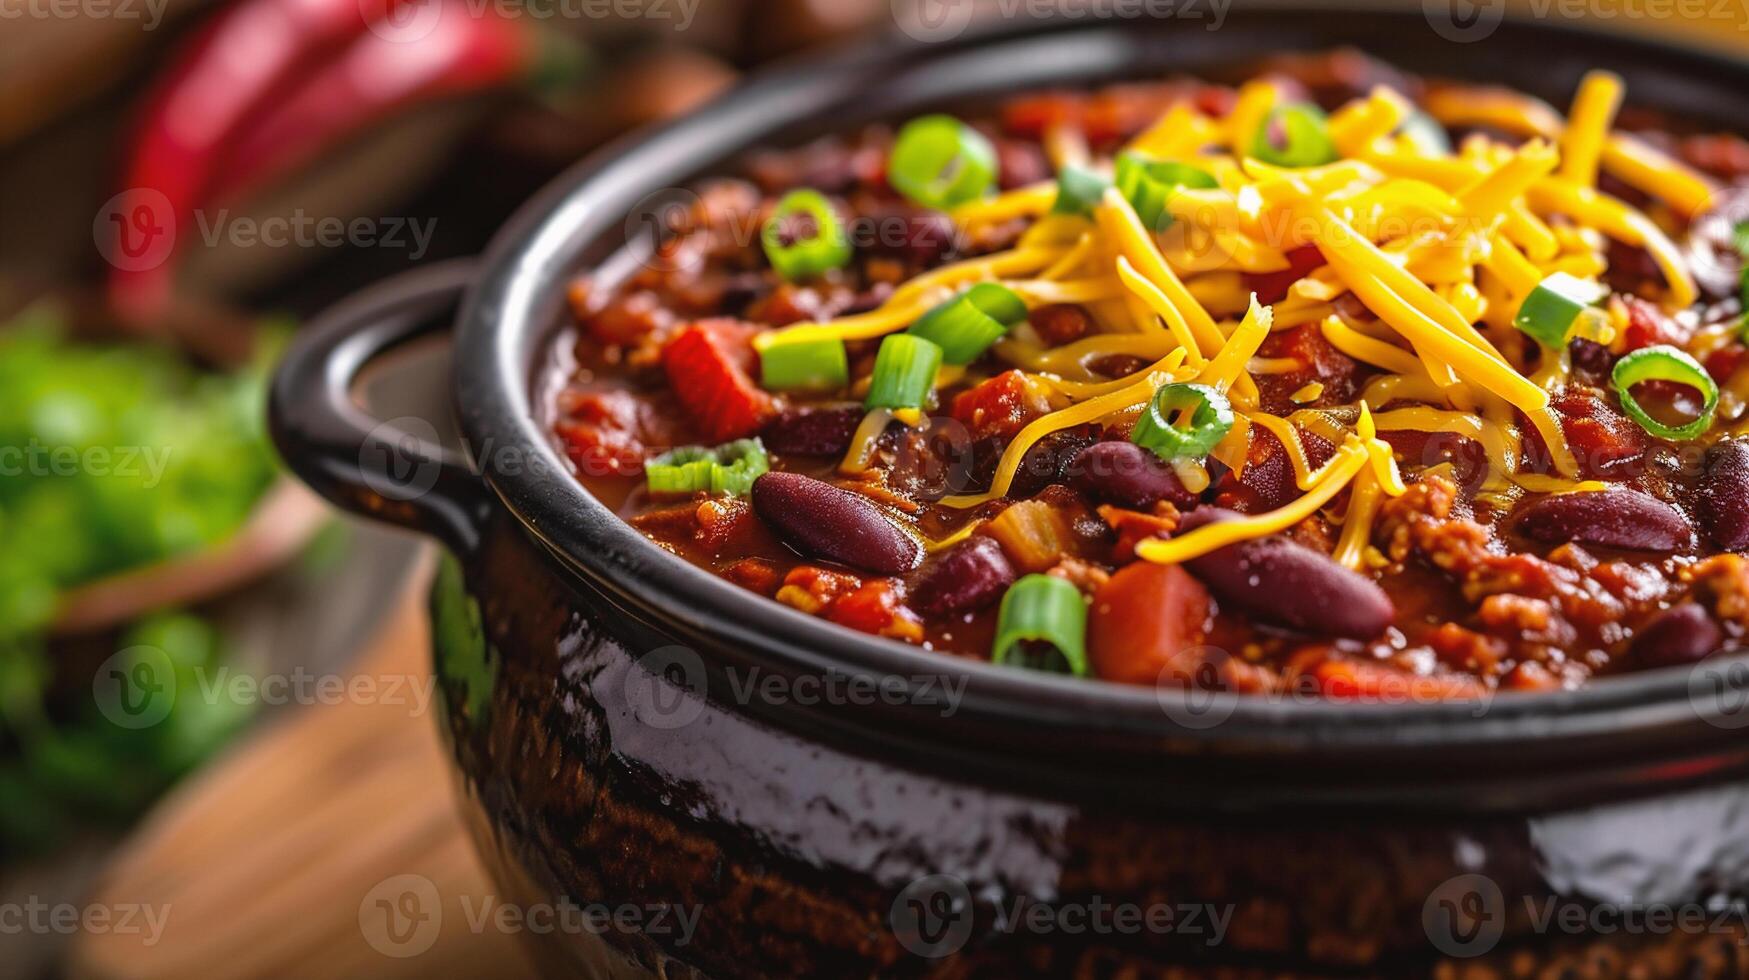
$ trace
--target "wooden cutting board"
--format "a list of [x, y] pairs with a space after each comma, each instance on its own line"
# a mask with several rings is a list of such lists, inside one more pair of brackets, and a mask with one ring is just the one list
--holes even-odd
[[[128, 978], [461, 977], [521, 978], [535, 975], [515, 935], [472, 926], [458, 910], [464, 898], [476, 909], [496, 894], [455, 811], [453, 776], [439, 738], [434, 706], [421, 701], [408, 684], [430, 684], [424, 598], [433, 562], [428, 554], [378, 636], [355, 666], [355, 678], [369, 678], [378, 694], [356, 698], [317, 698], [245, 741], [161, 804], [124, 848], [97, 887], [88, 907], [109, 908], [118, 922], [130, 909], [139, 928], [82, 933], [67, 959], [70, 976], [95, 980]], [[433, 895], [448, 914], [421, 917], [419, 910]], [[154, 917], [162, 924], [156, 932], [142, 925]]]

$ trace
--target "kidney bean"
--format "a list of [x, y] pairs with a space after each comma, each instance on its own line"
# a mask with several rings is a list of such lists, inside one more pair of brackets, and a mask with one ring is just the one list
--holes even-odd
[[1196, 505], [1197, 497], [1185, 488], [1171, 467], [1150, 450], [1131, 442], [1112, 440], [1098, 443], [1081, 451], [1070, 464], [1068, 472], [1072, 485], [1098, 499], [1132, 509], [1145, 510], [1162, 500], [1169, 501], [1182, 510]]
[[812, 456], [839, 456], [847, 451], [864, 412], [859, 406], [787, 410], [761, 428], [759, 435], [767, 450], [780, 454]]
[[1704, 472], [1699, 483], [1698, 511], [1709, 536], [1718, 547], [1734, 551], [1749, 548], [1749, 440], [1727, 439], [1714, 444], [1706, 453]]
[[1632, 641], [1631, 652], [1636, 659], [1648, 666], [1683, 666], [1695, 663], [1718, 651], [1726, 641], [1723, 632], [1702, 606], [1691, 602], [1673, 607], [1659, 614], [1646, 625]]
[[999, 544], [989, 537], [976, 535], [935, 557], [919, 571], [911, 586], [911, 605], [926, 616], [941, 617], [971, 611], [988, 605], [997, 599], [1016, 579], [1015, 571]]
[[804, 554], [830, 559], [854, 567], [890, 576], [916, 569], [924, 552], [917, 539], [886, 517], [880, 508], [866, 498], [830, 484], [795, 473], [773, 472], [764, 474], [753, 483], [751, 498], [756, 513], [782, 540]]
[[1694, 535], [1687, 518], [1673, 506], [1648, 494], [1625, 487], [1614, 487], [1605, 490], [1565, 493], [1545, 497], [1521, 509], [1517, 521], [1517, 529], [1529, 538], [1550, 543], [1577, 542], [1624, 549], [1667, 551], [1684, 549], [1693, 545]]
[[[1222, 604], [1267, 622], [1305, 632], [1369, 640], [1384, 631], [1395, 619], [1394, 605], [1378, 583], [1341, 565], [1324, 554], [1276, 535], [1232, 544], [1186, 562], [1184, 566], [1204, 584]], [[1179, 535], [1211, 523], [1239, 518], [1235, 512], [1205, 506], [1184, 517]]]

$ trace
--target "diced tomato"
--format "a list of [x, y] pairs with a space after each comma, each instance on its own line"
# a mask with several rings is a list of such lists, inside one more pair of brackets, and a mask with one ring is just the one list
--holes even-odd
[[743, 587], [766, 596], [773, 596], [781, 584], [782, 575], [776, 565], [769, 560], [760, 558], [745, 558], [735, 562], [723, 570], [724, 577]]
[[1079, 122], [1085, 97], [1074, 93], [1053, 92], [1020, 97], [1008, 101], [1002, 109], [1002, 123], [1005, 131], [1015, 136], [1040, 140], [1053, 127], [1073, 122]]
[[757, 360], [750, 341], [756, 328], [732, 319], [714, 319], [695, 322], [682, 330], [663, 349], [662, 359], [672, 390], [705, 438], [716, 443], [752, 435], [778, 411], [773, 399], [750, 379]]
[[[1620, 478], [1643, 471], [1648, 442], [1644, 431], [1605, 401], [1595, 390], [1580, 385], [1569, 385], [1551, 397], [1551, 405], [1558, 413], [1566, 439], [1584, 476]], [[1534, 428], [1527, 424], [1522, 426], [1524, 433], [1524, 448], [1534, 467], [1546, 471], [1548, 466], [1547, 448]]]
[[[668, 328], [672, 322], [672, 316], [655, 293], [647, 291], [638, 291], [610, 301], [598, 309], [585, 311], [582, 315], [583, 325], [591, 338], [602, 345], [632, 347]], [[587, 298], [573, 297], [573, 303], [587, 302]]]
[[922, 640], [923, 632], [920, 619], [903, 604], [900, 592], [892, 580], [882, 579], [869, 582], [831, 604], [826, 614], [828, 620], [862, 632], [914, 642]]
[[565, 414], [553, 427], [564, 444], [569, 456], [581, 475], [592, 477], [634, 475], [642, 471], [647, 439], [654, 428], [650, 406], [633, 393], [618, 390], [567, 393], [561, 396], [560, 405]]
[[[1246, 466], [1236, 478], [1231, 472], [1224, 474], [1216, 486], [1216, 505], [1244, 513], [1259, 513], [1280, 508], [1300, 496], [1294, 470], [1285, 449], [1275, 435], [1257, 426], [1252, 426]], [[1301, 443], [1307, 453], [1309, 465], [1315, 469], [1334, 456], [1334, 447], [1322, 438], [1302, 432]]]
[[1652, 303], [1639, 297], [1624, 297], [1628, 315], [1628, 322], [1623, 334], [1624, 352], [1661, 344], [1684, 346], [1691, 338], [1691, 331], [1684, 328]]
[[1708, 373], [1716, 381], [1722, 384], [1734, 374], [1743, 363], [1749, 349], [1740, 344], [1730, 344], [1715, 351], [1707, 357], [1704, 365]]
[[1292, 284], [1326, 263], [1322, 254], [1316, 246], [1306, 245], [1288, 252], [1286, 257], [1290, 264], [1288, 269], [1266, 273], [1245, 273], [1240, 277], [1246, 288], [1256, 293], [1260, 303], [1273, 304], [1285, 298]]
[[1048, 386], [1018, 370], [1011, 370], [984, 381], [955, 397], [950, 414], [969, 429], [974, 439], [995, 435], [1006, 439], [1011, 438], [1034, 419], [1048, 413], [1051, 409]]
[[[1352, 403], [1360, 388], [1361, 366], [1330, 343], [1316, 323], [1270, 334], [1258, 352], [1261, 357], [1291, 359], [1301, 366], [1285, 372], [1256, 375], [1262, 407], [1267, 412], [1284, 416], [1305, 407], [1319, 407]], [[1294, 402], [1291, 397], [1312, 381], [1324, 386], [1316, 398], [1303, 404]]]
[[729, 497], [718, 497], [707, 500], [698, 506], [696, 516], [698, 528], [696, 539], [700, 547], [713, 556], [726, 556], [758, 549], [769, 542], [768, 533], [764, 525], [753, 512], [750, 504], [745, 498]]
[[1489, 464], [1485, 449], [1481, 443], [1454, 433], [1404, 429], [1383, 431], [1378, 434], [1410, 468], [1420, 469], [1448, 462], [1452, 464], [1452, 476], [1467, 496], [1480, 489], [1489, 472]]
[[1415, 704], [1436, 701], [1484, 697], [1488, 689], [1475, 678], [1457, 675], [1417, 675], [1381, 663], [1339, 659], [1327, 659], [1313, 667], [1310, 674], [1319, 693], [1332, 699], [1364, 701], [1386, 704]]
[[1093, 674], [1106, 680], [1149, 685], [1175, 681], [1189, 685], [1208, 680], [1198, 675], [1208, 672], [1206, 652], [1201, 647], [1213, 606], [1207, 592], [1199, 582], [1180, 567], [1143, 562], [1133, 563], [1114, 574], [1094, 595], [1087, 632], [1088, 653]]

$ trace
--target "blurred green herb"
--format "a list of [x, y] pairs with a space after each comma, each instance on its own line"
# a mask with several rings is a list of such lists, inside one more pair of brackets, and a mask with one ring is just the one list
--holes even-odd
[[189, 614], [167, 613], [148, 617], [113, 638], [114, 651], [146, 650], [172, 674], [160, 679], [171, 709], [150, 725], [121, 724], [94, 697], [94, 679], [84, 656], [73, 670], [44, 636], [64, 590], [212, 545], [240, 528], [275, 477], [275, 463], [265, 435], [262, 409], [271, 353], [234, 375], [200, 370], [172, 349], [145, 344], [95, 344], [70, 340], [57, 310], [41, 307], [0, 328], [0, 854], [39, 849], [89, 818], [125, 819], [222, 744], [249, 710], [227, 699], [220, 685], [201, 685], [202, 675], [225, 658], [223, 639], [212, 625]]

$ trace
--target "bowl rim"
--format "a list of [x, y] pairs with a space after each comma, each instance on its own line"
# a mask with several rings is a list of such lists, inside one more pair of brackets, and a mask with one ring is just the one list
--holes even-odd
[[[1584, 759], [1599, 745], [1633, 737], [1649, 747], [1717, 743], [1732, 734], [1697, 696], [1694, 670], [1670, 668], [1603, 678], [1574, 692], [1497, 694], [1485, 702], [1375, 704], [1173, 692], [1002, 668], [847, 630], [750, 593], [655, 546], [583, 489], [538, 423], [532, 396], [536, 370], [557, 325], [566, 280], [590, 264], [584, 254], [616, 225], [663, 188], [682, 187], [721, 161], [871, 95], [868, 83], [878, 78], [888, 93], [881, 103], [947, 93], [966, 95], [1000, 62], [1090, 80], [1158, 75], [1160, 69], [1126, 61], [1124, 71], [1089, 70], [1078, 60], [1102, 51], [1143, 58], [1169, 31], [1161, 26], [1109, 19], [1002, 24], [925, 46], [892, 35], [817, 54], [758, 73], [698, 111], [612, 144], [567, 171], [517, 212], [495, 238], [459, 316], [454, 392], [459, 420], [473, 460], [499, 502], [565, 566], [629, 610], [722, 654], [726, 649], [787, 673], [836, 673], [916, 687], [965, 676], [954, 718], [991, 723], [1010, 736], [1113, 736], [1173, 755], [1278, 756], [1348, 764], [1381, 750], [1514, 748], [1510, 759], [1531, 766]], [[1585, 52], [1585, 64], [1631, 59], [1676, 76], [1730, 78], [1749, 84], [1749, 63], [1690, 45], [1508, 16], [1497, 29], [1518, 44], [1557, 42]], [[1430, 28], [1419, 12], [1385, 11], [1370, 5], [1240, 3], [1227, 16], [1256, 20], [1250, 35], [1291, 37], [1322, 18], [1326, 23], [1311, 49], [1327, 49], [1338, 36]], [[1212, 62], [1244, 60], [1285, 50], [1252, 43]], [[877, 725], [925, 715], [903, 711], [874, 720]], [[1219, 724], [1197, 723], [1217, 713]]]

